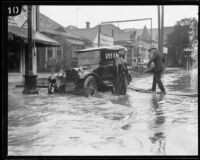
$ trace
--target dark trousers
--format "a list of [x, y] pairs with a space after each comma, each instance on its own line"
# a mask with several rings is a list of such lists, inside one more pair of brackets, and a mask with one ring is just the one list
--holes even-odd
[[156, 85], [157, 83], [161, 91], [165, 91], [165, 89], [161, 80], [161, 76], [162, 72], [154, 72], [153, 79], [152, 90], [155, 91], [156, 91]]
[[126, 90], [125, 77], [125, 73], [123, 72], [118, 76], [120, 77], [117, 77], [115, 82], [114, 85], [114, 94], [119, 95], [125, 95], [126, 94]]

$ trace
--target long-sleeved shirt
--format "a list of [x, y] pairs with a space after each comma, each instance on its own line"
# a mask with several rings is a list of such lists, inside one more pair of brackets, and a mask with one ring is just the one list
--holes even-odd
[[163, 71], [164, 69], [164, 64], [165, 60], [164, 56], [157, 51], [156, 50], [153, 54], [153, 55], [147, 64], [147, 66], [151, 66], [149, 65], [153, 62], [155, 66], [155, 71]]

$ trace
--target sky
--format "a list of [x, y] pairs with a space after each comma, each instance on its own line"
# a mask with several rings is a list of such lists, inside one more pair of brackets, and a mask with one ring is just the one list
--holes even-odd
[[[90, 21], [90, 27], [93, 27], [105, 21], [110, 21], [129, 20], [147, 18], [152, 18], [152, 28], [158, 28], [158, 20], [157, 7], [156, 5], [144, 6], [135, 6], [131, 5], [125, 6], [114, 6], [112, 5], [108, 6], [104, 5], [88, 6], [62, 6], [46, 6], [42, 5], [44, 6], [40, 6], [40, 12], [52, 19], [66, 28], [69, 25], [79, 26], [77, 27], [81, 28], [86, 28], [86, 21]], [[164, 26], [174, 26], [178, 20], [180, 20], [183, 18], [195, 17], [198, 21], [198, 5], [164, 5]], [[143, 21], [130, 22], [116, 23], [112, 23], [122, 29], [129, 28], [138, 28], [136, 29], [142, 28], [146, 25], [149, 29], [151, 25], [150, 20]]]

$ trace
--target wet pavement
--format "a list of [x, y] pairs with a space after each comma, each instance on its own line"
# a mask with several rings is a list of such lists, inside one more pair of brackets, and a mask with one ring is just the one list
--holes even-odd
[[[23, 88], [15, 88], [14, 85], [9, 85], [8, 94], [9, 101], [8, 114], [8, 155], [198, 155], [198, 97], [183, 96], [142, 93], [136, 92], [129, 90], [126, 96], [113, 96], [110, 92], [100, 93], [95, 97], [85, 98], [87, 97], [68, 94], [47, 95], [47, 88], [39, 88], [39, 95], [22, 95]], [[197, 93], [197, 72], [193, 72], [180, 70], [163, 75], [162, 80], [168, 93], [188, 93], [190, 94]], [[147, 89], [151, 88], [152, 79], [152, 75], [142, 75], [134, 77], [131, 86]]]

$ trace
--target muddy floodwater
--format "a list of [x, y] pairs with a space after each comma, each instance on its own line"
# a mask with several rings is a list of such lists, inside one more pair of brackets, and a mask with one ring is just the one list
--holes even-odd
[[[16, 88], [12, 85], [9, 85], [8, 92], [9, 103], [8, 110], [8, 155], [198, 155], [198, 97], [188, 96], [172, 95], [173, 93], [180, 94], [186, 93], [191, 94], [197, 93], [197, 75], [196, 77], [188, 71], [179, 70], [163, 75], [162, 79], [167, 92], [171, 95], [165, 95], [144, 93], [136, 92], [129, 90], [126, 96], [113, 96], [110, 92], [98, 93], [97, 97], [86, 98], [82, 96], [67, 94], [63, 94], [47, 95], [47, 88], [39, 88], [39, 95], [22, 95], [23, 88]], [[148, 89], [151, 88], [152, 80], [152, 75], [134, 76], [131, 86]]]

